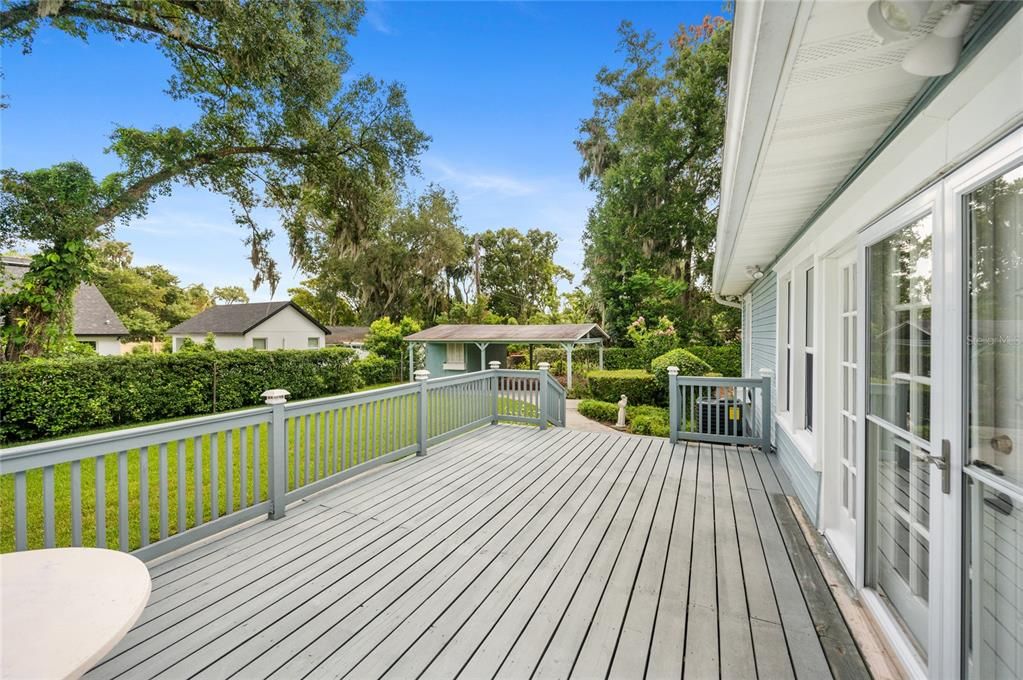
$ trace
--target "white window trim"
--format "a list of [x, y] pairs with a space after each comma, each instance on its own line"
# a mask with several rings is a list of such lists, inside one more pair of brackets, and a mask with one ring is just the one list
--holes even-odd
[[789, 351], [792, 326], [789, 312], [790, 308], [789, 299], [789, 285], [791, 281], [791, 273], [787, 273], [778, 277], [777, 308], [777, 356], [776, 360], [778, 387], [778, 402], [775, 407], [775, 411], [780, 419], [791, 420], [791, 397], [792, 391], [790, 357], [793, 355]]
[[[446, 356], [446, 360], [442, 365], [443, 370], [465, 370], [466, 366], [465, 361], [465, 343], [447, 343], [445, 346]], [[460, 348], [461, 360], [451, 360], [457, 358], [457, 353], [451, 351], [455, 348]]]
[[[319, 349], [321, 346], [319, 337], [312, 336], [307, 338], [307, 349]], [[315, 341], [315, 345], [311, 344]]]
[[[260, 351], [265, 351], [269, 350], [269, 345], [268, 338], [264, 337], [252, 337], [250, 340], [251, 349], [254, 349]], [[257, 348], [255, 345], [255, 341], [262, 340], [265, 345], [261, 348]]]

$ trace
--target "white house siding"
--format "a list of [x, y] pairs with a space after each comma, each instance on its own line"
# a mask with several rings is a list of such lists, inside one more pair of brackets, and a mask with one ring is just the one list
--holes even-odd
[[267, 338], [267, 349], [308, 349], [308, 339], [317, 336], [320, 348], [324, 347], [326, 335], [323, 330], [292, 307], [286, 307], [261, 323], [244, 336], [244, 347], [252, 347], [252, 338]]
[[[215, 336], [215, 346], [217, 350], [225, 351], [250, 347], [252, 345], [247, 345], [243, 336], [236, 334], [219, 334]], [[176, 334], [172, 336], [174, 351], [178, 351], [181, 342], [187, 337], [197, 344], [205, 342], [207, 334], [203, 333], [194, 333], [192, 334]]]
[[94, 336], [80, 335], [75, 338], [80, 342], [94, 344], [97, 353], [104, 356], [115, 355], [119, 355], [122, 353], [121, 344], [119, 338], [115, 336]]
[[[751, 310], [750, 337], [743, 342], [750, 342], [751, 377], [759, 377], [761, 369], [768, 369], [776, 374], [777, 313], [777, 275], [772, 271], [751, 288]], [[820, 473], [812, 469], [784, 429], [772, 424], [772, 442], [775, 446], [779, 461], [790, 477], [797, 496], [811, 520], [816, 524], [818, 515], [820, 480]], [[772, 403], [776, 411], [778, 401], [777, 377], [772, 379]]]

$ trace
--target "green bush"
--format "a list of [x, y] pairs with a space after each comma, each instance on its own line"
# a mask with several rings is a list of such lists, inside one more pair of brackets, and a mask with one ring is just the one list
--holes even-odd
[[618, 406], [614, 403], [589, 399], [580, 401], [577, 408], [580, 414], [588, 418], [602, 422], [609, 423], [617, 423]]
[[593, 371], [587, 374], [589, 390], [593, 398], [597, 400], [612, 402], [617, 402], [622, 394], [626, 395], [630, 403], [637, 404], [654, 404], [656, 389], [653, 375], [643, 370], [631, 369], [617, 370]]
[[0, 442], [11, 443], [111, 427], [220, 412], [264, 403], [259, 395], [267, 389], [280, 388], [290, 391], [292, 400], [351, 392], [363, 384], [354, 363], [355, 351], [345, 348], [329, 348], [320, 350], [283, 350], [271, 351], [239, 350], [223, 352], [195, 351], [186, 353], [87, 357], [61, 360], [40, 360], [0, 364]]
[[[645, 369], [649, 362], [639, 351], [633, 348], [609, 347], [604, 349], [604, 369], [609, 370], [634, 369]], [[536, 347], [533, 351], [534, 366], [542, 361], [546, 361], [552, 365], [552, 372], [556, 375], [564, 375], [566, 367], [566, 351], [560, 348]], [[573, 374], [581, 374], [588, 370], [597, 370], [599, 366], [599, 356], [598, 349], [594, 347], [577, 347], [573, 352]]]
[[712, 371], [712, 367], [707, 363], [686, 349], [679, 348], [670, 351], [656, 358], [651, 361], [651, 371], [654, 377], [655, 388], [657, 392], [657, 403], [666, 403], [668, 398], [668, 387], [667, 368], [672, 365], [679, 367], [679, 375], [688, 376], [702, 376]]
[[646, 435], [658, 437], [668, 437], [670, 432], [669, 422], [667, 418], [667, 412], [663, 416], [655, 415], [639, 415], [632, 417], [629, 421], [629, 427], [630, 431], [636, 434]]
[[371, 353], [366, 357], [355, 362], [354, 365], [363, 385], [377, 385], [392, 382], [396, 380], [398, 366], [395, 361], [381, 357]]
[[711, 366], [712, 370], [726, 377], [740, 377], [742, 373], [742, 348], [739, 343], [719, 346], [693, 345], [686, 348], [693, 354]]

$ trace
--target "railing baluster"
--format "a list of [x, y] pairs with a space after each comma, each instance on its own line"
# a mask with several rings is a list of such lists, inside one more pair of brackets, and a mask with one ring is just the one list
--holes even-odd
[[129, 507], [128, 484], [128, 451], [121, 451], [118, 455], [118, 531], [119, 549], [125, 552], [129, 550], [129, 530], [128, 513]]
[[176, 453], [177, 451], [177, 513], [178, 519], [175, 533], [180, 533], [186, 529], [187, 525], [186, 484], [186, 443], [183, 438], [177, 442]]
[[43, 504], [44, 526], [44, 546], [47, 548], [52, 548], [56, 546], [55, 535], [55, 504], [54, 481], [54, 470], [53, 466], [45, 466], [43, 470]]
[[229, 429], [225, 431], [225, 515], [231, 514], [234, 510], [234, 462], [233, 429]]
[[168, 537], [169, 510], [168, 509], [168, 444], [166, 442], [159, 444], [159, 478], [158, 482], [160, 522], [159, 535], [161, 540]]
[[216, 520], [219, 516], [219, 433], [214, 432], [209, 435], [210, 461], [210, 502], [211, 520]]
[[24, 471], [15, 473], [14, 480], [15, 516], [15, 549], [19, 551], [27, 549], [27, 490], [26, 473]]
[[149, 456], [151, 451], [149, 446], [144, 446], [139, 448], [139, 498], [140, 520], [140, 546], [145, 546], [149, 544], [149, 510]]
[[[291, 425], [292, 473], [292, 489], [297, 489], [300, 485], [300, 448], [299, 443], [300, 439], [299, 422], [301, 418], [297, 416], [290, 419]], [[288, 425], [287, 427], [288, 420], [285, 420], [285, 437], [287, 437]], [[287, 450], [288, 443], [286, 440], [285, 449]]]
[[304, 458], [305, 467], [302, 476], [304, 480], [303, 484], [308, 484], [310, 480], [310, 456], [311, 452], [310, 447], [310, 416], [306, 415], [303, 419]]
[[252, 437], [252, 502], [254, 506], [262, 501], [261, 468], [262, 435], [265, 425], [257, 425], [252, 428], [253, 432]]
[[194, 510], [194, 519], [193, 526], [200, 526], [204, 521], [203, 496], [203, 453], [202, 436], [195, 436], [193, 440]]
[[105, 548], [107, 544], [106, 538], [106, 505], [105, 490], [106, 486], [105, 469], [105, 456], [100, 455], [94, 459], [94, 492], [95, 498], [94, 511], [95, 515], [96, 547], [101, 548]]
[[[249, 431], [249, 427], [244, 426], [239, 429], [239, 456], [240, 478], [240, 509], [246, 509], [249, 504], [248, 465], [247, 458]], [[255, 427], [254, 430], [258, 430], [258, 426]]]
[[81, 481], [81, 463], [78, 459], [71, 462], [70, 469], [71, 507], [71, 519], [72, 547], [78, 547], [82, 546], [82, 532]]

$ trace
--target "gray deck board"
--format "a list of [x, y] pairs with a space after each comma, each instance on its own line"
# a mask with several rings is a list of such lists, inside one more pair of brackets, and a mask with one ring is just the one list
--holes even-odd
[[488, 426], [431, 448], [431, 455], [388, 464], [289, 507], [285, 519], [244, 526], [152, 564], [153, 597], [136, 626], [87, 677], [395, 678], [560, 677], [660, 678], [747, 677], [857, 677], [862, 664], [837, 609], [832, 608], [784, 496], [787, 482], [769, 457], [747, 447], [669, 442], [646, 437], [512, 426]]

